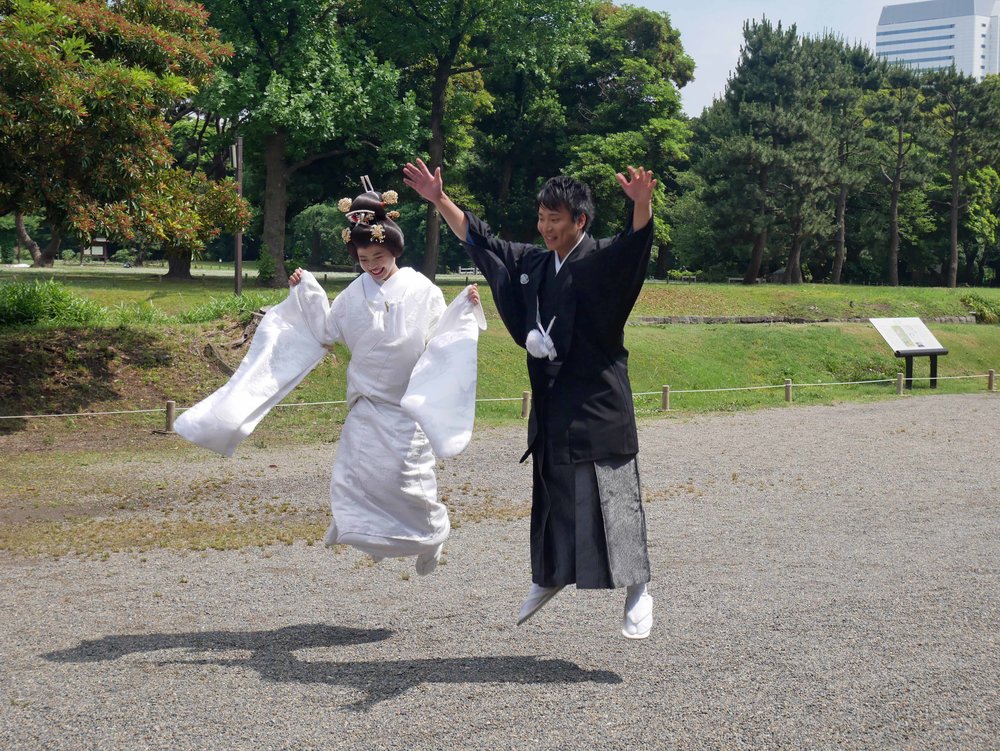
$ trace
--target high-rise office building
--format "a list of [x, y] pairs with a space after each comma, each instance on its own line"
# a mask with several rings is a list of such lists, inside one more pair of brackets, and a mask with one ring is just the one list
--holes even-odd
[[876, 55], [881, 58], [919, 69], [947, 68], [954, 66], [957, 70], [981, 80], [985, 75], [1000, 73], [1000, 0], [929, 0], [884, 6], [877, 29], [876, 42]]

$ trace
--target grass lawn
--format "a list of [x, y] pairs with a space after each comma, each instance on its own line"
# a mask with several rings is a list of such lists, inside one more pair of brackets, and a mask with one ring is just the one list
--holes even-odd
[[[0, 329], [0, 360], [6, 360], [6, 376], [0, 382], [1, 415], [155, 408], [170, 397], [183, 407], [225, 381], [226, 377], [204, 354], [210, 343], [234, 366], [245, 351], [229, 346], [241, 335], [239, 324], [227, 319], [184, 325], [175, 317], [199, 306], [233, 299], [231, 276], [214, 268], [190, 282], [163, 281], [159, 270], [67, 265], [50, 270], [2, 269], [0, 284], [16, 279], [58, 279], [80, 295], [110, 309], [125, 311], [154, 307], [164, 316], [154, 325], [143, 325], [141, 316], [132, 324], [80, 329]], [[674, 392], [782, 384], [785, 378], [804, 383], [891, 379], [904, 367], [867, 322], [814, 324], [629, 326], [626, 331], [633, 391], [658, 393], [636, 398], [640, 412], [654, 412], [662, 385], [670, 384]], [[900, 287], [671, 284], [647, 282], [635, 310], [637, 316], [702, 315], [759, 315], [825, 318], [967, 315], [960, 298], [967, 290]], [[478, 396], [512, 401], [480, 402], [479, 419], [487, 421], [519, 419], [521, 393], [528, 388], [523, 352], [512, 343], [497, 316], [487, 286], [482, 286], [482, 297], [490, 327], [481, 338]], [[940, 360], [940, 375], [979, 375], [1000, 367], [1000, 334], [996, 326], [930, 323], [930, 328], [951, 353]], [[336, 406], [276, 409], [260, 427], [306, 440], [334, 438], [344, 410]], [[301, 402], [343, 400], [346, 350], [339, 348], [287, 400]], [[735, 409], [783, 402], [783, 390], [674, 395], [672, 407], [687, 410]], [[892, 384], [796, 389], [796, 402], [872, 398], [895, 393]], [[331, 296], [350, 283], [352, 274], [318, 274]], [[277, 302], [286, 292], [246, 286], [254, 304]], [[437, 279], [448, 301], [465, 285], [465, 277], [443, 276]], [[941, 383], [941, 391], [982, 388], [978, 381], [954, 381]], [[976, 294], [1000, 304], [1000, 289], [976, 289]], [[927, 376], [928, 362], [917, 358], [916, 377]], [[0, 433], [25, 428], [0, 420]], [[927, 388], [927, 381], [917, 381], [917, 390]]]
[[[649, 281], [645, 286], [634, 310], [634, 316], [778, 316], [819, 320], [831, 318], [836, 319], [918, 316], [927, 318], [968, 315], [969, 309], [960, 298], [971, 292], [1000, 306], [1000, 288], [953, 289], [921, 287], [891, 287], [813, 284], [795, 285], [683, 284]], [[87, 298], [107, 307], [148, 303], [169, 315], [175, 315], [216, 298], [233, 294], [232, 269], [203, 264], [192, 271], [193, 281], [163, 281], [164, 268], [134, 269], [90, 264], [83, 266], [67, 264], [50, 269], [18, 269], [0, 266], [0, 283], [17, 279], [56, 279], [70, 286]], [[352, 274], [319, 272], [317, 276], [332, 296], [354, 279]], [[466, 277], [440, 274], [437, 280], [449, 300], [465, 283]], [[264, 290], [256, 285], [255, 272], [251, 269], [243, 291], [280, 299], [284, 290]], [[488, 310], [490, 303], [487, 289], [484, 299]]]

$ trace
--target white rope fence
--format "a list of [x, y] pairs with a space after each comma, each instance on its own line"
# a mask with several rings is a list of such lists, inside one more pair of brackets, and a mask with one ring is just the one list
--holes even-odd
[[[665, 384], [660, 391], [634, 392], [633, 397], [661, 396], [661, 411], [669, 411], [671, 394], [693, 394], [739, 392], [785, 389], [785, 402], [793, 402], [793, 389], [800, 388], [845, 386], [879, 384], [896, 382], [896, 395], [902, 395], [906, 382], [924, 381], [987, 379], [987, 391], [996, 392], [996, 370], [990, 369], [988, 373], [957, 376], [928, 376], [905, 378], [903, 373], [898, 373], [895, 379], [886, 379], [809, 383], [795, 383], [790, 379], [785, 379], [785, 383], [753, 386], [697, 389], [674, 389]], [[165, 430], [156, 432], [172, 433], [176, 413], [190, 407], [177, 407], [174, 401], [168, 400], [165, 407], [151, 409], [29, 415], [12, 415], [0, 416], [0, 420], [21, 420], [51, 418], [69, 418], [135, 414], [166, 413]], [[527, 418], [530, 411], [531, 391], [523, 391], [521, 397], [477, 398], [476, 403], [521, 401], [521, 418]], [[275, 408], [287, 408], [338, 405], [348, 404], [346, 400], [290, 403], [277, 404]]]

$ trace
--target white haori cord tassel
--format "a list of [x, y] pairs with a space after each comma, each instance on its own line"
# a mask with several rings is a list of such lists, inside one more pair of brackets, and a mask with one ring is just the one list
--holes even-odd
[[555, 359], [557, 354], [554, 343], [549, 334], [556, 319], [554, 315], [547, 328], [542, 329], [540, 314], [536, 309], [536, 320], [537, 328], [530, 331], [526, 339], [526, 350], [534, 357], [540, 359], [547, 357], [550, 361]]

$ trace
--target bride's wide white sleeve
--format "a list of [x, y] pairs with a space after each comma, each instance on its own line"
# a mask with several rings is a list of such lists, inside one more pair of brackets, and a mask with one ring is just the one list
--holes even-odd
[[477, 372], [477, 350], [479, 331], [486, 329], [486, 321], [481, 306], [469, 302], [467, 286], [445, 310], [412, 372], [407, 390], [401, 402], [401, 407], [422, 429], [427, 436], [437, 457], [446, 458], [458, 455], [468, 445], [474, 425]]
[[229, 457], [273, 406], [280, 402], [323, 358], [328, 347], [340, 339], [340, 333], [324, 292], [314, 277], [306, 272], [286, 299], [268, 311], [257, 327], [246, 355], [234, 374], [224, 386], [182, 414], [175, 422], [175, 431], [190, 442]]

